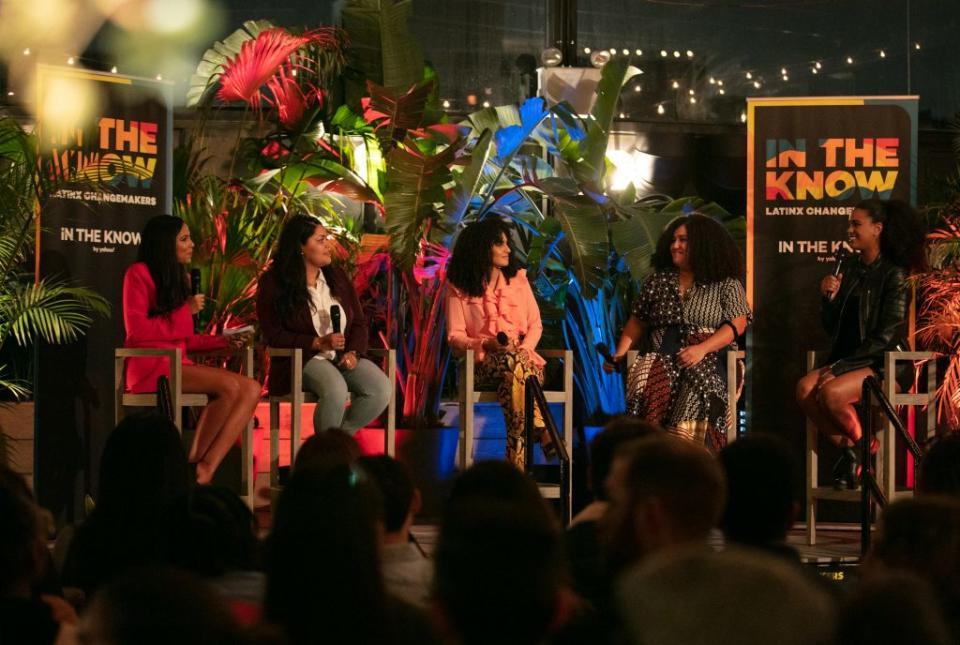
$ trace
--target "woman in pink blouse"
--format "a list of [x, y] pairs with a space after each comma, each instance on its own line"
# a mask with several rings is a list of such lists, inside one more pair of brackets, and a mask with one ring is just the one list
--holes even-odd
[[[185, 266], [191, 261], [194, 246], [188, 227], [179, 217], [160, 215], [149, 220], [141, 236], [137, 262], [127, 269], [123, 285], [123, 308], [127, 347], [150, 348], [180, 348], [182, 353], [182, 391], [207, 394], [212, 398], [201, 415], [187, 460], [196, 464], [197, 483], [209, 483], [215, 471], [250, 419], [259, 400], [261, 387], [258, 382], [226, 370], [193, 364], [187, 357], [187, 352], [202, 352], [226, 347], [229, 343], [223, 336], [195, 335], [193, 316], [204, 308], [204, 294], [191, 295]], [[126, 360], [126, 391], [141, 393], [155, 391], [159, 376], [169, 376], [169, 364], [165, 358], [135, 358]], [[235, 337], [235, 343], [246, 339]]]
[[[478, 380], [495, 383], [505, 418], [507, 430], [506, 459], [521, 469], [525, 468], [524, 419], [524, 382], [530, 374], [542, 381], [542, 371], [545, 361], [535, 350], [542, 333], [542, 324], [538, 307], [526, 274], [512, 255], [509, 243], [511, 228], [502, 220], [493, 216], [469, 225], [458, 236], [448, 266], [447, 324], [448, 342], [454, 351], [461, 354], [468, 349], [475, 350], [477, 363], [476, 374]], [[536, 409], [534, 421], [545, 455], [552, 456], [556, 449], [549, 441], [540, 412]]]

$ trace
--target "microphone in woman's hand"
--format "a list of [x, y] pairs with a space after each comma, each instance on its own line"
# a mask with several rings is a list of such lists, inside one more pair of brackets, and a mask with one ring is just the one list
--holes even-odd
[[504, 347], [508, 346], [509, 340], [507, 334], [501, 331], [496, 334], [496, 339], [499, 344]]
[[[201, 293], [201, 271], [197, 268], [192, 268], [190, 271], [190, 282], [192, 295], [197, 295]], [[199, 311], [192, 316], [196, 327], [199, 323]]]
[[621, 362], [617, 361], [610, 353], [608, 347], [603, 342], [595, 344], [595, 348], [599, 354], [603, 357], [605, 361], [614, 367], [617, 372], [621, 371], [622, 366]]
[[331, 305], [330, 312], [330, 316], [333, 332], [338, 334], [341, 333], [341, 313], [339, 305], [333, 304], [335, 305]]

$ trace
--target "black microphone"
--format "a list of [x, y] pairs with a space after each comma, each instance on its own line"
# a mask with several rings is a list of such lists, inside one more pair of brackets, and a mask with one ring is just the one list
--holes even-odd
[[[190, 271], [190, 282], [192, 295], [197, 295], [201, 293], [201, 271], [197, 268], [192, 268]], [[196, 327], [199, 323], [199, 311], [192, 316]]]
[[330, 306], [330, 317], [333, 329], [333, 333], [341, 334], [341, 315], [340, 306], [336, 304]]
[[615, 360], [604, 343], [600, 342], [595, 345], [596, 350], [604, 359], [608, 363], [614, 366], [616, 372], [621, 371], [622, 366], [621, 362]]
[[508, 338], [507, 334], [501, 331], [497, 333], [496, 338], [497, 342], [502, 346], [507, 346], [509, 342], [509, 338]]
[[833, 273], [834, 278], [840, 275], [842, 268], [842, 264], [848, 259], [849, 255], [846, 250], [841, 247], [835, 255], [835, 265]]

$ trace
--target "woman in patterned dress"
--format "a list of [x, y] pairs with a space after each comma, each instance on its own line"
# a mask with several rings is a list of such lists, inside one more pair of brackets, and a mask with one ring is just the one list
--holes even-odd
[[[655, 272], [644, 284], [612, 357], [618, 363], [638, 341], [643, 341], [640, 353], [629, 371], [627, 382], [627, 413], [661, 425], [670, 432], [703, 444], [715, 452], [725, 444], [729, 405], [725, 375], [725, 349], [736, 349], [736, 338], [742, 334], [752, 318], [741, 283], [742, 258], [734, 242], [723, 226], [707, 216], [695, 213], [673, 219], [659, 239], [652, 261]], [[612, 372], [616, 365], [605, 363], [604, 370]]]
[[[447, 335], [451, 349], [461, 354], [471, 348], [476, 354], [476, 377], [478, 381], [495, 384], [505, 419], [507, 431], [506, 459], [522, 470], [525, 466], [524, 409], [524, 384], [528, 376], [534, 375], [542, 382], [545, 361], [535, 350], [542, 333], [542, 324], [538, 306], [525, 272], [509, 249], [510, 228], [502, 219], [490, 217], [469, 225], [460, 232], [449, 261], [447, 276], [450, 286], [447, 296]], [[544, 453], [551, 457], [556, 448], [550, 442], [539, 410], [534, 410], [534, 421]]]

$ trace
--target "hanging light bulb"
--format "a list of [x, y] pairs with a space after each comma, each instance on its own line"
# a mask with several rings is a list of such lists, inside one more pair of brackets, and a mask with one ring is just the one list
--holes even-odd
[[782, 76], [782, 79], [784, 82], [789, 81], [789, 76], [785, 74], [785, 75]]
[[661, 57], [666, 57], [668, 56], [668, 52], [665, 50], [660, 50], [660, 53]]
[[695, 95], [695, 90], [693, 89], [689, 89], [688, 92], [691, 96]]
[[592, 51], [590, 47], [584, 47], [583, 49], [583, 53], [587, 55], [589, 55], [591, 52]]
[[714, 77], [710, 77], [708, 81], [711, 85], [712, 85], [716, 84], [716, 80]]
[[725, 94], [725, 90], [722, 88], [721, 87], [718, 91], [720, 95], [724, 95]]
[[635, 55], [639, 57], [643, 55], [643, 51], [640, 49], [636, 49], [635, 51]]
[[886, 56], [886, 54], [884, 50], [882, 48], [879, 52], [880, 59], [881, 58], [885, 58]]
[[619, 118], [621, 119], [625, 119], [626, 118], [626, 114], [624, 112], [620, 112], [619, 114]]
[[786, 68], [781, 68], [781, 75], [787, 75], [787, 71]]
[[25, 56], [29, 56], [31, 53], [31, 51], [29, 47], [28, 47], [23, 50], [23, 55]]
[[642, 88], [642, 86], [638, 84], [634, 86], [634, 91], [637, 92], [641, 92]]
[[696, 97], [692, 96], [689, 99], [690, 103], [692, 104], [696, 104], [697, 100]]
[[818, 68], [814, 66], [814, 67], [811, 68], [811, 72], [816, 75], [817, 73], [818, 75]]
[[679, 85], [678, 81], [674, 80], [672, 83], [672, 88], [676, 90], [677, 89], [679, 89]]
[[481, 105], [485, 108], [489, 108], [491, 105], [489, 101], [484, 101]]
[[73, 56], [69, 56], [67, 60], [67, 65], [71, 65], [71, 66], [75, 64], [75, 59]]
[[621, 51], [624, 56], [628, 56], [630, 53], [629, 49], [625, 48]]
[[853, 64], [854, 61], [852, 57], [848, 56], [846, 59], [846, 63], [849, 64]]
[[919, 50], [921, 49], [921, 45], [919, 41], [914, 43], [914, 48], [915, 50]]
[[746, 113], [745, 112], [741, 112], [740, 119], [741, 122], [745, 123], [747, 119]]
[[692, 59], [694, 56], [694, 52], [691, 50], [686, 50], [686, 55], [687, 57]]
[[748, 71], [745, 75], [747, 80], [751, 80], [753, 78], [752, 73]]
[[450, 101], [445, 99], [444, 101], [443, 99], [442, 105], [444, 109], [449, 109], [451, 105]]
[[610, 48], [608, 51], [611, 56], [616, 55], [617, 51], [616, 48]]
[[659, 104], [657, 108], [657, 112], [660, 116], [665, 114], [665, 109], [663, 105], [664, 104]]
[[679, 51], [675, 50], [672, 55], [676, 58], [680, 58], [681, 55]]
[[157, 74], [155, 78], [156, 78], [157, 81], [162, 81], [163, 79], [162, 75], [161, 74]]
[[111, 67], [111, 73], [116, 74], [118, 71], [117, 65], [116, 67], [115, 65]]
[[719, 80], [718, 78], [717, 83], [718, 85], [722, 87], [724, 84], [723, 80]]
[[753, 84], [754, 88], [758, 89], [761, 87], [761, 83], [758, 81], [754, 81]]
[[816, 61], [818, 62], [815, 62], [815, 68], [819, 70], [820, 69], [822, 69], [822, 65], [820, 61]]

